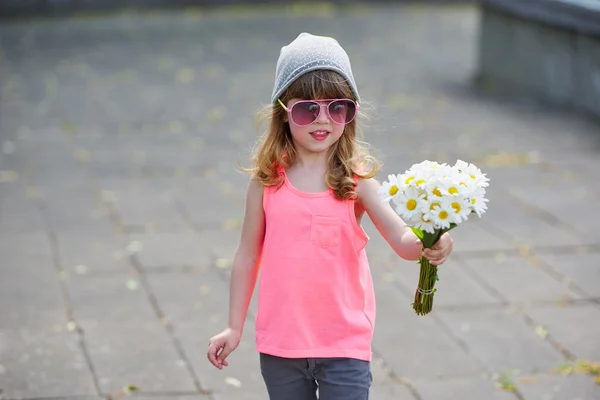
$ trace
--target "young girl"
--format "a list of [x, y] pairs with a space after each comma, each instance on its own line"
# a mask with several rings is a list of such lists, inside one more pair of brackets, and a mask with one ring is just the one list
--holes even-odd
[[270, 125], [256, 152], [246, 199], [246, 207], [240, 242], [235, 255], [231, 274], [229, 324], [224, 331], [210, 339], [207, 357], [219, 370], [228, 365], [226, 359], [239, 344], [250, 301], [260, 268], [261, 278], [258, 293], [258, 310], [256, 324], [256, 344], [260, 357], [261, 370], [271, 400], [313, 400], [319, 398], [323, 400], [367, 400], [372, 379], [370, 370], [371, 348], [375, 317], [374, 291], [365, 250], [368, 238], [361, 226], [361, 219], [366, 212], [378, 230], [397, 254], [407, 260], [416, 260], [422, 254], [436, 265], [443, 263], [452, 249], [452, 239], [446, 233], [432, 249], [421, 250], [423, 245], [387, 203], [381, 202], [376, 181], [377, 164], [366, 152], [357, 137], [356, 114], [359, 108], [359, 96], [347, 54], [334, 39], [302, 33], [292, 43], [282, 48], [276, 70], [276, 79], [269, 109]]

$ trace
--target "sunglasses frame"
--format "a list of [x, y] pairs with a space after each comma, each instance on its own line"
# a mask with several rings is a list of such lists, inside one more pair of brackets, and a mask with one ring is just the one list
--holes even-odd
[[[311, 100], [301, 100], [295, 103], [289, 108], [278, 98], [278, 102], [289, 115], [289, 120], [297, 126], [301, 127], [305, 127], [311, 125], [318, 119], [321, 114], [323, 107], [325, 107], [327, 114], [328, 118], [334, 123], [340, 125], [345, 125], [351, 122], [355, 119], [357, 114], [360, 107], [359, 103], [353, 100], [344, 98], [340, 99], [333, 99]], [[293, 120], [292, 115], [292, 110], [295, 105], [301, 103], [306, 103], [308, 102], [312, 103], [316, 103], [320, 106], [319, 113], [314, 120], [308, 124], [298, 124]], [[349, 101], [355, 104], [356, 107], [354, 115], [351, 120], [343, 123], [339, 123], [332, 118], [329, 112], [329, 107], [332, 103], [337, 101]], [[321, 102], [329, 102], [326, 104], [321, 104]]]

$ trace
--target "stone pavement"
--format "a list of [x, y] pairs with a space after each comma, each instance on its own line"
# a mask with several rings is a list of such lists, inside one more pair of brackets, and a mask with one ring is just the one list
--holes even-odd
[[426, 158], [452, 162], [459, 158], [478, 164], [491, 178], [489, 214], [454, 231], [455, 253], [442, 269], [433, 313], [419, 318], [410, 308], [419, 268], [397, 258], [367, 222], [365, 226], [372, 239], [368, 247], [378, 298], [378, 318], [374, 343], [374, 400], [467, 400], [590, 400], [600, 398], [596, 365], [582, 363], [600, 361], [600, 240], [596, 234], [600, 216], [595, 207], [600, 199], [600, 133], [597, 125], [526, 101], [498, 101], [475, 93], [468, 84], [476, 65], [477, 11], [469, 6], [315, 6], [239, 8], [142, 13], [4, 23], [0, 29], [2, 94], [0, 112], [0, 388], [4, 399], [113, 399], [129, 395], [142, 399], [254, 400], [266, 398], [253, 341], [253, 302], [242, 342], [223, 372], [210, 367], [204, 356], [209, 337], [226, 326], [228, 298], [228, 270], [238, 236], [247, 177], [236, 170], [236, 161], [244, 162], [255, 138], [254, 114], [269, 98], [279, 48], [303, 31], [336, 36], [349, 53], [363, 97], [373, 103], [374, 115], [365, 128], [366, 137], [386, 160], [381, 179]]

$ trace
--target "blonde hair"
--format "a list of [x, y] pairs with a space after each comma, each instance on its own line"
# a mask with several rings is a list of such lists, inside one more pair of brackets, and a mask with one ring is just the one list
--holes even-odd
[[[256, 146], [252, 156], [253, 167], [245, 169], [256, 180], [266, 186], [278, 186], [282, 184], [283, 178], [279, 172], [280, 168], [288, 168], [296, 162], [297, 153], [293, 143], [289, 125], [285, 121], [287, 112], [276, 102], [265, 107], [259, 112], [259, 127], [265, 122], [270, 120], [268, 128], [261, 136]], [[369, 154], [366, 143], [361, 140], [362, 133], [357, 126], [356, 118], [345, 126], [342, 136], [328, 151], [326, 181], [327, 186], [333, 190], [335, 197], [341, 200], [356, 198], [354, 176], [365, 179], [376, 176], [381, 164]], [[292, 99], [346, 98], [355, 99], [352, 90], [343, 77], [334, 71], [324, 70], [317, 70], [305, 74], [292, 83], [279, 99], [285, 104]]]

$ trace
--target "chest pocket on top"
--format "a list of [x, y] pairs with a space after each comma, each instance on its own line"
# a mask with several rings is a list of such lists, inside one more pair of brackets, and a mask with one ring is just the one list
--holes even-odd
[[341, 221], [339, 218], [335, 218], [313, 215], [312, 218], [310, 234], [310, 241], [315, 244], [322, 247], [328, 247], [339, 246], [341, 239]]

